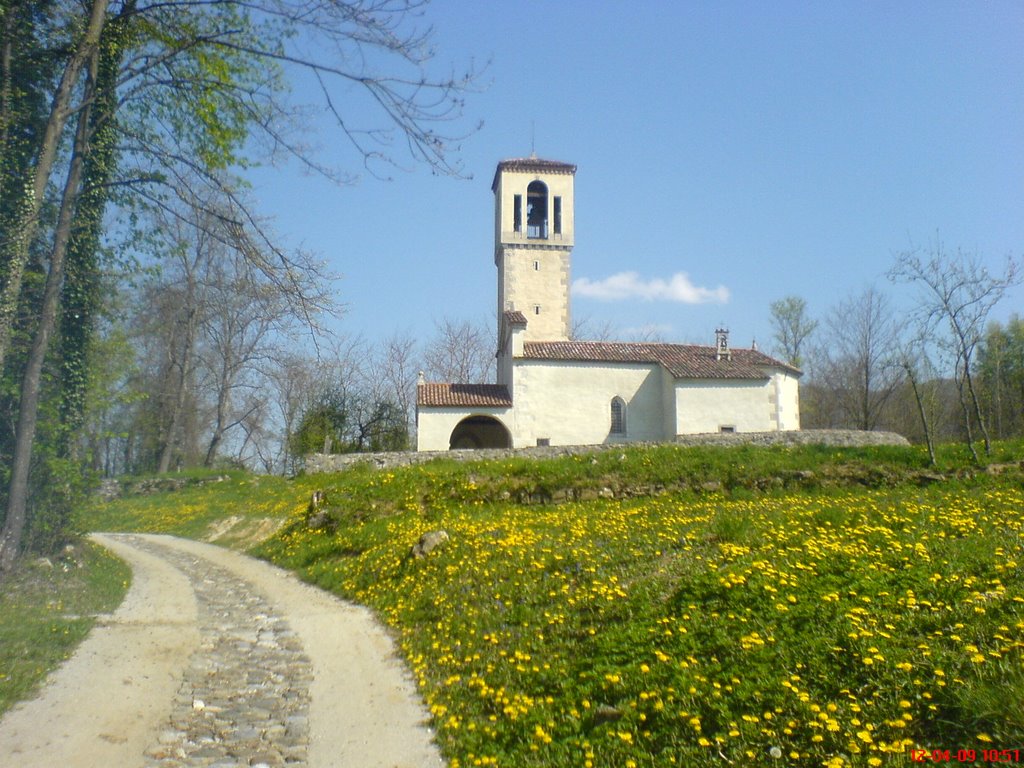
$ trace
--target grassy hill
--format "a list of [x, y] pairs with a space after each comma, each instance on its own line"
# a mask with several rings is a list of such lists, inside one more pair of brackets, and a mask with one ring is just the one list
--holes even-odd
[[[647, 448], [543, 461], [515, 460], [463, 464], [444, 460], [388, 472], [361, 467], [342, 474], [282, 479], [237, 474], [190, 478], [183, 488], [129, 496], [88, 509], [81, 523], [89, 529], [160, 531], [216, 540], [253, 551], [348, 599], [371, 606], [392, 630], [434, 718], [439, 741], [453, 766], [911, 765], [911, 749], [973, 750], [978, 765], [999, 760], [994, 750], [1016, 749], [1024, 762], [1024, 521], [1023, 445], [999, 445], [998, 469], [970, 470], [955, 447], [947, 449], [936, 472], [916, 448]], [[409, 550], [424, 532], [443, 529], [450, 538], [424, 558], [413, 558]], [[308, 508], [313, 491], [323, 492], [320, 509]]]

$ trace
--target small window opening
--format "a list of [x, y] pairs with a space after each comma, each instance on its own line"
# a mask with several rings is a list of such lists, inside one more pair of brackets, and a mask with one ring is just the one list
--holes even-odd
[[514, 200], [513, 223], [515, 232], [522, 232], [522, 195], [516, 194], [514, 196]]
[[533, 263], [533, 266], [535, 271], [539, 271], [540, 266], [540, 262], [536, 259]]
[[541, 307], [538, 303], [538, 305], [534, 305], [534, 311], [535, 315], [539, 315], [541, 311]]
[[562, 200], [560, 196], [555, 196], [553, 199], [553, 224], [554, 234], [559, 235], [562, 233], [562, 204], [561, 206]]
[[626, 422], [625, 403], [621, 398], [616, 397], [612, 399], [610, 406], [611, 424], [610, 434], [621, 435], [626, 434]]
[[546, 447], [550, 446], [550, 438], [537, 438], [537, 447]]
[[735, 433], [736, 431], [735, 426], [729, 425], [720, 426], [720, 433]]
[[527, 187], [527, 238], [544, 239], [548, 237], [547, 231], [548, 225], [547, 194], [548, 190], [545, 184], [539, 181], [534, 181]]

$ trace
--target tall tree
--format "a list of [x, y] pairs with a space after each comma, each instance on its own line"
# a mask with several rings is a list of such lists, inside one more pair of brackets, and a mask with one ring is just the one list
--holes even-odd
[[[85, 207], [90, 201], [79, 198], [84, 178], [89, 175], [100, 184], [110, 176], [110, 169], [95, 164], [112, 162], [112, 154], [106, 146], [99, 152], [89, 153], [96, 138], [111, 138], [106, 134], [97, 134], [97, 125], [103, 125], [110, 116], [102, 114], [104, 105], [110, 103], [104, 94], [112, 89], [116, 65], [111, 66], [111, 50], [116, 63], [116, 38], [110, 37], [107, 44], [91, 48], [85, 91], [85, 104], [78, 115], [70, 162], [59, 210], [38, 320], [21, 383], [18, 414], [4, 528], [0, 536], [0, 570], [8, 570], [18, 553], [26, 517], [30, 465], [36, 433], [43, 366], [58, 319], [60, 295], [64, 281], [64, 267], [75, 220], [84, 218], [79, 230], [92, 230], [97, 226], [103, 210], [103, 198], [94, 199], [92, 210]], [[10, 279], [17, 273], [13, 263], [19, 257], [15, 254], [10, 263]]]
[[874, 287], [868, 287], [860, 294], [839, 303], [827, 318], [827, 332], [821, 343], [821, 349], [818, 356], [819, 378], [844, 420], [843, 425], [862, 430], [878, 429], [886, 409], [902, 380], [899, 358], [900, 347], [896, 319], [887, 298]]
[[375, 382], [379, 400], [393, 403], [401, 415], [407, 436], [411, 431], [410, 426], [414, 418], [415, 400], [417, 374], [417, 342], [409, 333], [400, 334], [396, 333], [383, 340], [375, 355], [370, 376], [371, 381]]
[[937, 377], [929, 354], [927, 340], [918, 336], [905, 339], [899, 348], [896, 359], [905, 376], [910, 387], [929, 457], [930, 463], [934, 466], [937, 462], [935, 446], [936, 396], [936, 384]]
[[423, 363], [426, 376], [432, 380], [464, 383], [480, 383], [490, 380], [494, 375], [496, 343], [487, 325], [445, 318], [435, 322], [435, 334], [426, 344], [423, 354]]
[[774, 340], [776, 344], [776, 353], [781, 355], [786, 362], [798, 368], [804, 364], [802, 353], [805, 344], [812, 335], [818, 326], [818, 321], [810, 319], [807, 314], [806, 300], [796, 296], [789, 296], [770, 303], [771, 322], [774, 332]]
[[1019, 282], [1021, 277], [1020, 266], [1014, 258], [1007, 258], [1000, 274], [991, 274], [975, 253], [968, 253], [958, 249], [955, 253], [949, 253], [937, 242], [926, 252], [916, 249], [899, 253], [889, 275], [893, 281], [911, 284], [919, 288], [917, 315], [919, 324], [926, 334], [935, 337], [952, 361], [954, 378], [957, 382], [966, 444], [976, 462], [980, 462], [974, 443], [975, 429], [982, 433], [986, 455], [991, 452], [991, 441], [974, 376], [975, 358], [990, 312], [1004, 297], [1008, 289]]
[[[287, 101], [286, 71], [312, 77], [329, 112], [368, 170], [379, 174], [401, 161], [395, 146], [441, 173], [459, 173], [451, 158], [459, 136], [438, 131], [438, 126], [460, 117], [463, 94], [474, 76], [432, 76], [429, 35], [408, 24], [417, 0], [333, 0], [327, 3], [275, 0], [142, 3], [138, 0], [51, 1], [54, 13], [40, 13], [45, 4], [7, 0], [0, 8], [0, 146], [4, 172], [0, 195], [0, 372], [6, 367], [18, 310], [26, 304], [24, 280], [33, 248], [44, 234], [49, 238], [46, 285], [36, 309], [39, 319], [22, 379], [16, 445], [0, 552], [0, 567], [8, 566], [18, 549], [24, 522], [27, 468], [36, 428], [40, 377], [63, 300], [67, 354], [75, 348], [76, 318], [87, 334], [95, 287], [94, 255], [100, 218], [85, 219], [88, 211], [103, 211], [82, 196], [109, 184], [130, 185], [154, 206], [164, 206], [190, 176], [230, 197], [236, 210], [229, 220], [239, 241], [246, 241], [263, 277], [293, 289], [298, 268], [290, 252], [279, 248], [225, 179], [227, 169], [245, 167], [248, 151], [261, 146], [270, 155], [292, 156], [310, 168], [343, 181], [351, 177], [318, 161], [294, 135], [295, 119], [302, 112]], [[51, 83], [39, 78], [50, 103], [44, 117], [19, 110], [15, 75], [26, 71], [44, 36], [56, 75]], [[84, 362], [71, 356], [67, 365], [63, 417], [68, 430], [79, 424]], [[384, 127], [367, 130], [355, 129], [340, 106], [348, 107], [353, 88], [378, 110]], [[97, 114], [116, 132], [121, 174], [111, 179], [111, 144], [98, 141]], [[52, 234], [40, 229], [46, 204], [60, 210]], [[64, 190], [59, 202], [46, 198], [50, 187]], [[63, 164], [58, 149], [72, 145], [69, 163]], [[308, 321], [316, 317], [317, 305], [303, 306]], [[96, 86], [105, 78], [117, 84], [115, 89]], [[81, 248], [70, 245], [81, 231]]]
[[998, 437], [1007, 438], [1024, 434], [1024, 319], [1014, 313], [1005, 325], [999, 322], [990, 323], [979, 347], [977, 368], [986, 412]]
[[[0, 288], [0, 369], [2, 369], [8, 352], [25, 270], [39, 225], [41, 211], [67, 121], [78, 112], [80, 127], [89, 123], [81, 118], [81, 111], [95, 96], [95, 87], [85, 87], [82, 105], [73, 103], [80, 78], [91, 60], [95, 63], [108, 6], [108, 0], [92, 0], [87, 7], [85, 25], [74, 25], [69, 44], [70, 53], [53, 94], [48, 117], [37, 146], [32, 148], [33, 163], [27, 170], [28, 180], [10, 194], [10, 211], [5, 236], [1, 241], [3, 273]], [[76, 140], [79, 163], [84, 162], [83, 152], [87, 152], [88, 136], [80, 131], [82, 140]], [[0, 568], [4, 563], [9, 547], [0, 543]], [[64, 184], [65, 195], [77, 193], [77, 185]]]

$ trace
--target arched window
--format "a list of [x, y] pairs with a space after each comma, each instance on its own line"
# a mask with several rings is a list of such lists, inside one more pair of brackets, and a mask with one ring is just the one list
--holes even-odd
[[546, 239], [548, 236], [548, 188], [542, 181], [532, 181], [527, 188], [527, 238]]
[[626, 406], [624, 401], [618, 397], [614, 397], [611, 402], [610, 406], [611, 424], [610, 433], [614, 435], [626, 435]]

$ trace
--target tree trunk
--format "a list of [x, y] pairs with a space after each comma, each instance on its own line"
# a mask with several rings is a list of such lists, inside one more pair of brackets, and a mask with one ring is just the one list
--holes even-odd
[[903, 367], [912, 389], [923, 429], [931, 467], [935, 467], [937, 463], [931, 428], [922, 394], [918, 385], [917, 376], [914, 371], [912, 365], [908, 362], [904, 360]]
[[955, 376], [957, 388], [958, 398], [962, 413], [966, 444], [975, 464], [979, 466], [981, 462], [974, 444], [974, 440], [971, 422], [971, 416], [964, 390], [965, 384], [965, 375], [957, 371]]
[[[55, 328], [65, 260], [75, 205], [80, 190], [84, 158], [88, 151], [90, 110], [87, 106], [79, 114], [73, 153], [64, 189], [42, 302], [41, 314], [28, 357], [22, 381], [6, 516], [3, 531], [0, 535], [0, 570], [9, 570], [19, 553], [26, 517], [29, 472], [37, 422], [42, 370], [51, 337]], [[95, 79], [91, 76], [87, 91], [95, 93]]]
[[991, 441], [989, 433], [983, 417], [979, 400], [977, 393], [973, 384], [973, 377], [971, 376], [969, 366], [965, 366], [965, 377], [973, 408], [974, 414], [983, 437], [984, 449], [986, 456], [991, 455]]
[[[0, 21], [3, 25], [3, 29], [0, 33], [0, 151], [8, 151], [10, 130], [13, 119], [12, 88], [12, 58], [14, 23], [15, 9], [16, 5], [12, 2], [4, 11]], [[8, 169], [0, 165], [0, 201], [2, 201], [4, 185], [8, 182], [7, 175]]]
[[216, 456], [217, 449], [225, 431], [225, 423], [227, 419], [227, 409], [229, 396], [234, 377], [231, 370], [231, 349], [229, 346], [224, 352], [224, 357], [221, 362], [221, 373], [217, 395], [216, 418], [213, 432], [204, 462], [204, 467], [211, 467]]
[[215, 424], [204, 461], [204, 466], [208, 468], [212, 466], [220, 443], [224, 432], [224, 406], [222, 402], [223, 398], [219, 396], [218, 399], [217, 412]]
[[71, 99], [84, 67], [95, 56], [106, 15], [109, 0], [92, 0], [88, 24], [65, 67], [51, 104], [50, 112], [41, 142], [30, 190], [26, 190], [18, 204], [8, 236], [5, 282], [0, 293], [0, 369], [2, 369], [8, 351], [25, 269], [29, 256], [29, 249], [38, 228], [39, 216], [46, 190], [65, 125], [71, 113]]
[[74, 458], [77, 452], [75, 439], [85, 420], [92, 342], [100, 291], [99, 245], [104, 213], [109, 195], [108, 183], [113, 175], [116, 162], [117, 74], [124, 57], [124, 41], [128, 27], [128, 21], [117, 17], [105, 27], [97, 57], [94, 100], [89, 109], [90, 134], [87, 157], [84, 163], [80, 196], [77, 201], [67, 251], [64, 280], [60, 301], [62, 310], [59, 329], [60, 393], [59, 405], [61, 426], [58, 447], [59, 456]]
[[[185, 322], [185, 335], [183, 343], [182, 359], [179, 363], [179, 375], [168, 428], [160, 453], [157, 469], [157, 474], [163, 474], [169, 471], [177, 434], [180, 430], [180, 423], [184, 409], [188, 383], [191, 373], [193, 349], [195, 341], [195, 326], [196, 308], [193, 306], [188, 309]], [[189, 300], [193, 301], [193, 292], [192, 279], [190, 275], [188, 292]]]

